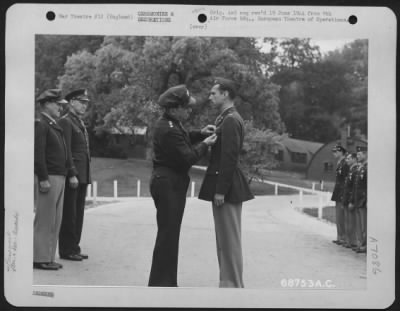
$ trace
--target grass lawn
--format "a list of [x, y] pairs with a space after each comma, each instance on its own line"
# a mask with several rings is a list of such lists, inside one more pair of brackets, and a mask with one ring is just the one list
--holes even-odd
[[[150, 196], [149, 187], [149, 181], [153, 164], [149, 161], [136, 159], [121, 159], [99, 158], [92, 158], [92, 180], [97, 181], [98, 187], [97, 196], [113, 196], [113, 184], [114, 180], [118, 180], [118, 196], [137, 196], [137, 181], [141, 180], [141, 196]], [[274, 171], [266, 178], [269, 180], [301, 187], [311, 188], [311, 182], [303, 179], [300, 174], [292, 173], [281, 173]], [[274, 195], [274, 186], [258, 182], [252, 182], [250, 186], [254, 195]], [[191, 181], [195, 181], [195, 194], [197, 197], [205, 171], [192, 168], [190, 172]], [[279, 188], [279, 195], [298, 193], [295, 189]], [[188, 196], [190, 195], [191, 185], [188, 190]]]

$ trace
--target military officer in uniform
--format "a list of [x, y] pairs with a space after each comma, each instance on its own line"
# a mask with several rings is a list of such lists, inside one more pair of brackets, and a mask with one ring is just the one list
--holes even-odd
[[215, 126], [209, 125], [198, 131], [187, 132], [181, 123], [188, 118], [191, 108], [195, 101], [184, 84], [167, 89], [159, 98], [158, 103], [164, 110], [162, 117], [155, 123], [153, 142], [153, 170], [150, 182], [150, 191], [156, 207], [157, 213], [156, 217], [158, 230], [154, 248], [150, 275], [148, 286], [177, 287], [177, 272], [180, 229], [186, 201], [186, 195], [190, 179], [188, 173], [190, 167], [206, 154], [208, 147], [216, 141]]
[[333, 242], [340, 245], [345, 243], [344, 214], [344, 210], [342, 202], [343, 200], [343, 192], [345, 179], [348, 173], [349, 169], [345, 159], [346, 149], [340, 145], [336, 145], [332, 150], [334, 157], [338, 160], [336, 170], [336, 179], [334, 188], [331, 200], [336, 202], [336, 216], [337, 238], [331, 242]]
[[40, 105], [41, 110], [40, 117], [36, 120], [35, 125], [34, 162], [35, 186], [35, 207], [34, 230], [33, 265], [35, 269], [56, 270], [63, 268], [61, 264], [55, 262], [55, 257], [58, 235], [60, 228], [63, 210], [63, 201], [65, 180], [70, 162], [62, 128], [57, 124], [56, 120], [60, 115], [61, 105], [67, 102], [61, 99], [61, 90], [57, 89], [49, 89], [42, 93], [37, 99]]
[[248, 181], [239, 167], [239, 155], [242, 149], [244, 138], [244, 122], [234, 106], [234, 102], [236, 86], [234, 82], [227, 79], [220, 78], [215, 81], [210, 93], [210, 102], [218, 108], [220, 113], [215, 122], [216, 128], [217, 140], [211, 151], [210, 161], [199, 194], [199, 199], [212, 202], [213, 214], [215, 226], [217, 249], [217, 254], [220, 272], [219, 281], [219, 287], [228, 287], [243, 288], [243, 264], [241, 238], [241, 224], [242, 202], [255, 198], [249, 188]]
[[341, 246], [348, 248], [355, 248], [357, 245], [355, 229], [356, 231], [356, 211], [354, 207], [354, 186], [355, 176], [358, 168], [357, 161], [357, 157], [356, 153], [351, 153], [346, 156], [346, 162], [349, 168], [349, 172], [345, 179], [342, 204], [343, 204], [345, 215], [345, 231], [346, 243]]
[[358, 226], [359, 228], [358, 233], [359, 241], [360, 241], [358, 249], [355, 251], [358, 253], [366, 253], [367, 241], [367, 161], [367, 151], [366, 147], [357, 147], [357, 156], [359, 163], [358, 169], [356, 175], [355, 181], [354, 196], [354, 203], [356, 207], [358, 214]]
[[65, 186], [64, 205], [64, 209], [61, 228], [59, 236], [59, 252], [60, 258], [75, 261], [80, 261], [88, 258], [88, 255], [81, 252], [80, 243], [83, 225], [86, 193], [87, 185], [91, 183], [90, 168], [90, 157], [88, 136], [86, 128], [82, 118], [86, 111], [89, 101], [86, 89], [77, 89], [67, 94], [65, 97], [69, 104], [69, 112], [62, 117], [58, 122], [64, 131], [68, 151], [72, 160], [72, 166], [69, 170]]

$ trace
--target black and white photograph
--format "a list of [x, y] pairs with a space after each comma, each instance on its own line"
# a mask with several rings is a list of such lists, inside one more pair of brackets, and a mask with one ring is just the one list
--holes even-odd
[[[126, 11], [84, 5], [81, 11], [65, 5], [51, 12], [43, 5], [34, 8], [44, 14], [39, 27], [29, 30], [30, 55], [20, 61], [30, 88], [20, 95], [14, 73], [6, 87], [6, 119], [6, 175], [22, 153], [26, 158], [9, 183], [10, 197], [6, 197], [5, 266], [12, 304], [17, 305], [14, 276], [20, 273], [33, 296], [20, 302], [41, 306], [71, 306], [312, 307], [361, 307], [373, 288], [384, 282], [394, 291], [394, 222], [381, 223], [380, 219], [394, 219], [394, 185], [383, 183], [384, 164], [395, 163], [395, 113], [386, 115], [378, 108], [385, 82], [388, 89], [385, 111], [394, 112], [394, 83], [376, 63], [384, 57], [393, 62], [395, 53], [389, 48], [378, 55], [377, 30], [371, 34], [358, 14], [360, 30], [332, 33], [333, 23], [355, 30], [357, 21], [340, 9], [264, 7], [188, 7], [121, 6]], [[19, 64], [11, 52], [24, 56], [21, 46], [13, 44], [9, 51], [10, 69]], [[284, 23], [284, 29], [260, 30], [257, 23]], [[387, 211], [383, 213], [379, 201], [380, 193], [388, 196]], [[383, 146], [389, 150], [383, 163], [376, 155]], [[391, 292], [387, 291], [381, 305], [390, 305]], [[179, 19], [183, 11], [194, 15], [193, 20]], [[97, 31], [90, 23], [97, 20], [105, 22]], [[139, 23], [138, 29], [125, 30], [129, 22]], [[106, 28], [107, 23], [122, 23], [121, 27]], [[303, 300], [302, 295], [318, 298], [294, 305]], [[24, 134], [16, 125], [27, 121]], [[18, 173], [23, 168], [24, 182], [18, 181]], [[24, 209], [14, 207], [19, 200], [25, 204]], [[21, 6], [21, 15], [33, 8]], [[12, 107], [21, 95], [24, 102]], [[317, 22], [320, 28], [318, 33], [311, 24]], [[338, 303], [335, 294], [345, 300]]]

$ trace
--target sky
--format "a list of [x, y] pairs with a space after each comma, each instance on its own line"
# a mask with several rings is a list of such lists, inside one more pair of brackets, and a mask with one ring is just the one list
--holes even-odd
[[355, 39], [332, 40], [316, 40], [312, 39], [311, 42], [311, 43], [319, 46], [320, 48], [321, 53], [324, 54], [330, 51], [332, 51], [336, 49], [341, 48], [346, 44], [355, 40]]
[[[347, 39], [327, 40], [323, 40], [311, 39], [310, 42], [313, 45], [317, 45], [320, 47], [320, 51], [322, 55], [326, 54], [331, 51], [345, 47], [344, 46], [344, 45], [355, 40], [356, 39]], [[269, 49], [269, 45], [264, 43], [264, 47], [261, 49], [266, 53]]]

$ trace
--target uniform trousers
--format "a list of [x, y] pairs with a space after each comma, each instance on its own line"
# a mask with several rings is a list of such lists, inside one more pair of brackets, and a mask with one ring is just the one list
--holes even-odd
[[244, 287], [243, 278], [243, 261], [241, 239], [241, 223], [242, 203], [236, 204], [226, 202], [221, 206], [216, 207], [213, 203], [213, 213], [215, 226], [217, 253], [220, 273], [219, 280], [219, 287], [242, 288]]
[[65, 185], [64, 204], [62, 222], [59, 237], [59, 252], [60, 256], [67, 256], [73, 254], [79, 254], [81, 251], [79, 244], [80, 243], [83, 225], [85, 204], [87, 185], [79, 183], [78, 187], [74, 189], [69, 186], [69, 182], [67, 178]]
[[336, 210], [336, 218], [337, 236], [337, 240], [344, 241], [345, 241], [345, 220], [343, 204], [340, 202], [336, 202], [335, 206]]
[[35, 175], [35, 198], [36, 196], [35, 205], [34, 232], [33, 262], [40, 263], [54, 262], [57, 243], [62, 217], [65, 180], [65, 176], [53, 175], [49, 175], [48, 178], [50, 185], [51, 185], [49, 191], [44, 193], [39, 191], [38, 183], [39, 183], [38, 179]]
[[362, 246], [366, 246], [367, 244], [367, 208], [365, 207], [359, 207], [358, 210], [360, 217], [360, 235], [361, 241], [360, 239], [361, 245]]
[[346, 242], [351, 245], [357, 245], [356, 234], [356, 210], [355, 208], [351, 209], [347, 207], [345, 209], [346, 216], [345, 214], [346, 224]]
[[158, 230], [153, 253], [151, 270], [148, 285], [151, 286], [177, 287], [177, 277], [180, 231], [186, 200], [186, 195], [189, 183], [189, 177], [185, 174], [177, 174], [169, 171], [160, 173], [153, 173], [150, 183], [150, 191], [154, 201], [157, 215], [156, 216]]

